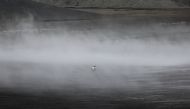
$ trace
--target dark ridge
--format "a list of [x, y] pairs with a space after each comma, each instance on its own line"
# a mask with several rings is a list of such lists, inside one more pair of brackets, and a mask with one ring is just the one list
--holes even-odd
[[190, 0], [171, 0], [177, 3], [175, 4], [178, 4], [180, 6], [188, 6], [189, 8], [190, 4]]
[[28, 0], [1, 0], [0, 3], [0, 21], [3, 22], [13, 22], [21, 19], [22, 18], [32, 17], [34, 20], [39, 21], [54, 21], [58, 20], [59, 21], [63, 20], [63, 21], [71, 19], [71, 20], [86, 19], [93, 19], [98, 16], [96, 15], [98, 14], [93, 14], [91, 13], [78, 11], [70, 9], [62, 8], [49, 5], [32, 1]]
[[99, 7], [67, 7], [65, 8], [72, 9], [110, 9], [121, 10], [119, 9], [126, 10], [156, 10], [171, 11], [179, 11], [180, 10], [185, 11], [189, 11], [190, 9], [190, 8], [186, 7], [180, 8], [140, 8], [126, 7], [128, 8], [122, 7], [117, 8], [119, 7], [105, 7], [107, 8]]

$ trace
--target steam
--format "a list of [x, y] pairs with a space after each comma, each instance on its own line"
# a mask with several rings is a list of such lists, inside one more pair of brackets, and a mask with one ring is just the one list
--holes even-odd
[[[60, 28], [37, 28], [32, 22], [28, 23], [21, 23], [21, 26], [15, 30], [2, 31], [0, 37], [1, 44], [0, 45], [0, 76], [1, 86], [16, 87], [27, 87], [54, 88], [62, 88], [66, 85], [73, 84], [85, 87], [133, 87], [138, 88], [140, 84], [137, 80], [140, 78], [142, 79], [146, 79], [151, 85], [160, 83], [154, 78], [149, 78], [142, 76], [146, 73], [160, 72], [164, 69], [170, 70], [171, 67], [182, 66], [188, 66], [190, 63], [190, 46], [189, 41], [190, 29], [189, 25], [185, 23], [167, 24], [153, 24], [146, 26], [135, 26], [115, 29], [113, 28], [108, 28], [89, 30], [72, 30], [66, 27]], [[90, 68], [94, 65], [98, 66], [96, 72], [92, 72]]]

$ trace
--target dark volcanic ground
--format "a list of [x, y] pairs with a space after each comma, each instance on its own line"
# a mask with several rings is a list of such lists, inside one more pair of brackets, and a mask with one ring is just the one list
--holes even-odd
[[[107, 74], [100, 69], [96, 72], [96, 76], [100, 78], [98, 79], [92, 75], [95, 74], [88, 74], [87, 73], [85, 77], [81, 72], [81, 78], [85, 79], [90, 82], [89, 78], [95, 83], [89, 83], [81, 82], [81, 80], [75, 79], [75, 81], [59, 85], [53, 81], [49, 78], [43, 77], [37, 77], [38, 75], [29, 76], [19, 75], [22, 73], [26, 73], [27, 71], [31, 71], [42, 72], [46, 71], [46, 74], [50, 74], [54, 73], [59, 74], [55, 68], [55, 66], [37, 64], [23, 63], [9, 63], [5, 62], [0, 64], [1, 72], [2, 76], [3, 71], [16, 73], [8, 80], [2, 81], [3, 79], [1, 77], [0, 104], [1, 109], [10, 109], [14, 108], [25, 109], [63, 109], [97, 109], [95, 108], [104, 109], [124, 109], [128, 108], [133, 109], [188, 109], [190, 106], [190, 88], [189, 86], [190, 82], [189, 67], [172, 67], [161, 68], [143, 67], [139, 68], [135, 67], [126, 68], [113, 68], [112, 71], [119, 71], [120, 74], [115, 74], [114, 78], [112, 78]], [[65, 66], [58, 69], [63, 69], [68, 70], [70, 67], [74, 69], [87, 70], [83, 66], [76, 68], [69, 65], [66, 69]], [[129, 70], [127, 69], [131, 69], [131, 73], [121, 73]], [[76, 78], [80, 75], [76, 74], [72, 78]], [[137, 68], [141, 74], [135, 72]], [[9, 81], [8, 84], [4, 81]], [[65, 77], [65, 74], [61, 75]], [[3, 83], [7, 84], [2, 85]], [[60, 70], [60, 72], [64, 72]], [[71, 77], [67, 77], [71, 79]]]
[[[171, 66], [159, 66], [155, 65], [151, 66], [133, 65], [133, 66], [122, 64], [124, 65], [116, 64], [111, 62], [105, 63], [105, 61], [102, 57], [100, 62], [96, 62], [98, 68], [96, 72], [92, 72], [90, 68], [92, 64], [84, 64], [81, 62], [75, 64], [54, 62], [47, 62], [35, 56], [35, 54], [41, 53], [38, 50], [26, 57], [25, 51], [23, 51], [24, 55], [19, 56], [19, 52], [14, 58], [14, 52], [7, 53], [7, 56], [3, 56], [2, 49], [0, 57], [1, 61], [0, 66], [0, 105], [1, 109], [10, 109], [14, 108], [25, 109], [75, 109], [127, 109], [125, 108], [135, 109], [189, 109], [190, 105], [190, 70], [189, 65]], [[80, 56], [77, 56], [69, 58], [71, 60], [76, 57], [84, 58]], [[50, 56], [50, 59], [43, 58], [47, 60], [55, 59]], [[10, 50], [4, 49], [5, 54]], [[59, 53], [51, 50], [47, 54], [52, 52]], [[89, 59], [88, 55], [85, 59]], [[58, 59], [61, 59], [58, 54]]]

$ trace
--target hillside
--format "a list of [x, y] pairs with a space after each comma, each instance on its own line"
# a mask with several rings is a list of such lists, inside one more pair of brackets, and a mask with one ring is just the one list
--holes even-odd
[[88, 7], [105, 8], [138, 8], [176, 8], [189, 7], [190, 5], [190, 1], [188, 0], [33, 0], [36, 1], [41, 2], [49, 4], [52, 4], [57, 6], [68, 7]]
[[19, 19], [25, 17], [31, 17], [31, 16], [36, 20], [43, 20], [41, 21], [48, 20], [73, 20], [88, 19], [93, 18], [97, 15], [91, 13], [85, 12], [69, 9], [57, 7], [50, 5], [37, 2], [36, 2], [29, 0], [1, 0], [0, 3], [0, 20], [12, 20]]

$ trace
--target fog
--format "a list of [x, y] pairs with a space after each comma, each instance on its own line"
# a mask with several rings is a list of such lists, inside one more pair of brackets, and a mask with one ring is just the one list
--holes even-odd
[[[88, 88], [92, 87], [99, 88], [120, 88], [137, 89], [141, 88], [142, 83], [139, 81], [146, 81], [146, 84], [153, 86], [157, 86], [161, 85], [157, 78], [153, 78], [149, 74], [161, 72], [166, 72], [182, 68], [188, 68], [190, 61], [190, 37], [189, 39], [190, 31], [190, 25], [184, 22], [174, 23], [155, 23], [146, 25], [122, 26], [116, 27], [112, 24], [108, 24], [109, 26], [91, 30], [87, 29], [72, 29], [65, 26], [58, 28], [39, 28], [32, 22], [21, 22], [16, 28], [12, 28], [0, 32], [0, 82], [1, 87], [20, 88], [30, 89], [34, 88], [38, 89], [63, 89], [66, 87], [84, 87]], [[91, 67], [96, 65], [97, 69], [95, 72], [91, 71]]]

